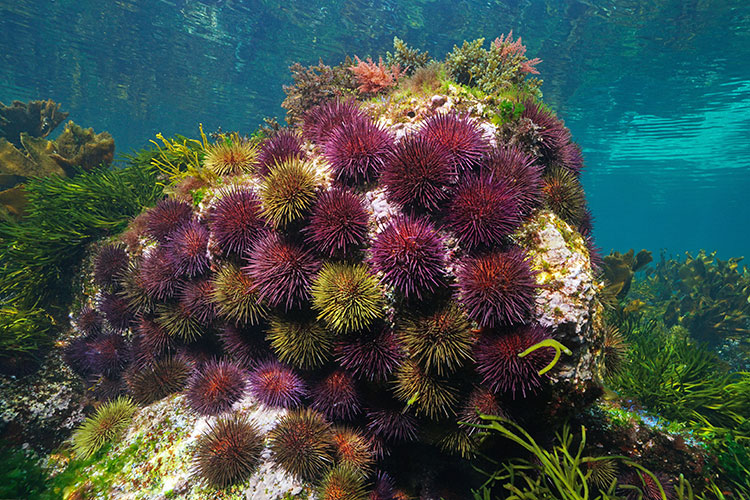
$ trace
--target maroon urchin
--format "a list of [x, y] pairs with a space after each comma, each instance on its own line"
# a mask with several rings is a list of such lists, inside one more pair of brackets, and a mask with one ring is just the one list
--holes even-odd
[[393, 148], [394, 142], [392, 135], [388, 130], [376, 124], [369, 117], [363, 117], [342, 123], [333, 129], [324, 147], [324, 155], [331, 167], [334, 179], [345, 185], [352, 186], [371, 183], [376, 180], [385, 165], [388, 156]]
[[542, 195], [541, 191], [543, 166], [536, 163], [534, 157], [526, 153], [516, 146], [494, 148], [485, 159], [485, 165], [487, 169], [497, 179], [512, 187], [517, 203], [521, 216], [525, 216], [542, 203]]
[[291, 158], [304, 159], [305, 155], [302, 149], [302, 142], [300, 136], [295, 132], [289, 129], [280, 129], [274, 133], [263, 142], [258, 157], [258, 174], [264, 176], [268, 173], [271, 166], [276, 163], [280, 163]]
[[534, 273], [529, 266], [525, 252], [516, 247], [506, 252], [494, 252], [467, 260], [458, 272], [458, 284], [460, 291], [460, 299], [466, 308], [469, 317], [483, 326], [491, 327], [498, 324], [510, 324], [524, 321], [534, 304], [534, 297], [537, 286]]
[[401, 408], [380, 408], [376, 409], [367, 410], [366, 414], [368, 422], [367, 427], [374, 435], [389, 441], [412, 441], [416, 440], [418, 431], [418, 420], [410, 413], [406, 412]]
[[[481, 425], [486, 422], [481, 419], [480, 415], [488, 415], [499, 416], [503, 418], [507, 418], [506, 413], [502, 410], [494, 393], [490, 390], [484, 387], [478, 386], [472, 390], [459, 412], [459, 421], [466, 424]], [[478, 428], [465, 425], [465, 430], [470, 434], [477, 432]]]
[[337, 359], [341, 366], [347, 369], [357, 376], [373, 381], [383, 381], [396, 369], [403, 357], [402, 349], [394, 332], [388, 327], [374, 328], [371, 332], [347, 338], [336, 346], [336, 353]]
[[202, 274], [208, 270], [210, 263], [208, 252], [209, 231], [197, 220], [192, 219], [171, 232], [166, 239], [165, 251], [170, 259], [176, 275], [192, 277]]
[[530, 120], [535, 125], [536, 141], [530, 146], [538, 151], [544, 165], [559, 164], [562, 162], [562, 154], [563, 148], [571, 141], [571, 136], [570, 132], [560, 120], [547, 108], [533, 100], [529, 99], [523, 103], [524, 107], [521, 118]]
[[269, 433], [270, 447], [274, 461], [289, 473], [303, 480], [312, 481], [321, 476], [333, 463], [333, 446], [331, 425], [318, 413], [310, 409], [289, 411]]
[[540, 387], [543, 377], [538, 374], [552, 359], [553, 355], [549, 348], [539, 348], [521, 359], [518, 355], [530, 347], [550, 337], [542, 326], [534, 325], [525, 325], [519, 327], [511, 328], [496, 332], [488, 332], [482, 335], [475, 346], [476, 371], [482, 378], [482, 384], [486, 385], [492, 391], [510, 392], [514, 399], [518, 392], [524, 397], [535, 392]]
[[445, 265], [445, 250], [442, 239], [432, 225], [427, 221], [403, 216], [394, 218], [388, 227], [380, 233], [372, 243], [372, 255], [371, 262], [375, 270], [383, 273], [383, 281], [408, 298], [415, 296], [421, 300], [423, 293], [431, 293], [440, 287]]
[[169, 350], [173, 345], [173, 341], [168, 332], [153, 321], [143, 316], [139, 317], [135, 328], [137, 333], [134, 337], [134, 357], [137, 364], [143, 365], [151, 362]]
[[330, 420], [349, 420], [355, 416], [360, 411], [359, 397], [357, 391], [355, 382], [352, 376], [344, 370], [339, 369], [331, 373], [325, 377], [314, 386], [311, 391], [312, 402], [311, 407], [319, 411]]
[[354, 193], [345, 189], [332, 189], [321, 194], [313, 208], [310, 218], [309, 226], [303, 230], [307, 233], [306, 241], [320, 253], [328, 257], [343, 256], [364, 245], [367, 241], [369, 216], [362, 199]]
[[334, 128], [340, 124], [349, 122], [367, 117], [363, 111], [359, 108], [354, 100], [340, 100], [336, 99], [324, 103], [309, 110], [305, 115], [302, 130], [304, 138], [322, 145], [329, 137]]
[[112, 377], [118, 375], [125, 367], [130, 359], [130, 346], [124, 336], [116, 333], [109, 333], [97, 337], [91, 340], [88, 344], [88, 365], [93, 373], [97, 373]]
[[111, 288], [117, 285], [118, 279], [124, 274], [128, 267], [129, 258], [124, 245], [118, 244], [109, 244], [102, 247], [97, 255], [94, 265], [94, 282], [103, 287]]
[[112, 293], [108, 293], [103, 295], [99, 308], [112, 328], [119, 331], [123, 331], [129, 328], [134, 317], [129, 307], [128, 301], [118, 295]]
[[253, 368], [259, 363], [269, 358], [270, 354], [259, 327], [248, 327], [242, 328], [230, 324], [222, 327], [218, 334], [218, 337], [224, 351], [230, 358], [241, 366], [248, 368]]
[[189, 204], [173, 199], [166, 199], [161, 201], [154, 207], [147, 212], [146, 225], [146, 230], [147, 234], [158, 241], [162, 242], [166, 240], [166, 236], [175, 229], [192, 218], [192, 208]]
[[210, 228], [218, 246], [223, 253], [232, 253], [240, 255], [249, 249], [257, 236], [263, 230], [264, 220], [261, 215], [261, 201], [254, 191], [247, 189], [232, 188], [223, 192], [213, 208], [210, 217]]
[[306, 389], [302, 378], [291, 368], [277, 361], [266, 361], [258, 365], [251, 373], [249, 379], [250, 390], [254, 397], [263, 404], [272, 408], [293, 408], [298, 407], [306, 393]]
[[76, 338], [70, 341], [63, 351], [63, 359], [73, 372], [84, 378], [91, 373], [91, 368], [88, 355], [90, 348], [90, 343], [93, 339], [89, 336]]
[[211, 299], [213, 292], [213, 283], [208, 279], [199, 279], [201, 280], [183, 282], [178, 285], [178, 295], [179, 302], [182, 307], [188, 314], [202, 325], [206, 326], [212, 322], [216, 317], [217, 313], [215, 305]]
[[299, 307], [310, 298], [310, 287], [315, 276], [321, 265], [310, 252], [285, 239], [274, 233], [270, 233], [255, 244], [247, 255], [248, 265], [241, 269], [254, 281], [259, 297], [273, 307], [282, 306], [285, 311]]
[[473, 120], [466, 117], [460, 117], [454, 112], [449, 113], [438, 113], [425, 120], [419, 132], [420, 135], [431, 139], [447, 148], [450, 154], [450, 162], [458, 172], [467, 172], [479, 165], [481, 158], [489, 149], [489, 145], [483, 135], [482, 131]]
[[448, 188], [455, 183], [457, 176], [455, 169], [450, 162], [450, 152], [442, 145], [426, 138], [416, 135], [410, 135], [403, 138], [395, 148], [381, 175], [381, 180], [386, 189], [386, 195], [388, 200], [400, 206], [412, 209], [425, 209], [429, 211], [437, 211], [449, 197]]
[[139, 275], [140, 283], [148, 296], [157, 300], [164, 300], [172, 297], [181, 281], [178, 276], [168, 250], [164, 247], [156, 247], [143, 258], [139, 271]]
[[573, 142], [570, 142], [563, 147], [560, 153], [561, 161], [561, 166], [569, 170], [576, 175], [580, 175], [583, 170], [584, 166], [583, 154], [579, 145]]
[[447, 222], [460, 244], [469, 249], [474, 249], [480, 246], [489, 246], [499, 244], [518, 227], [521, 221], [516, 196], [512, 187], [498, 178], [490, 174], [469, 177], [463, 180], [457, 188], [450, 206]]
[[103, 324], [103, 318], [99, 312], [89, 306], [84, 306], [77, 317], [75, 323], [79, 331], [86, 335], [96, 335], [102, 332]]
[[233, 404], [243, 396], [247, 385], [247, 379], [245, 371], [235, 363], [223, 361], [210, 361], [197, 370], [189, 380], [186, 396], [189, 406], [200, 415], [216, 415], [230, 410]]

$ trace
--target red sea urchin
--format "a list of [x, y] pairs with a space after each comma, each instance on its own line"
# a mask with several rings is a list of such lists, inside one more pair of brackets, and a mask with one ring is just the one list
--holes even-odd
[[267, 361], [261, 363], [250, 372], [249, 383], [250, 391], [256, 399], [265, 405], [274, 408], [294, 408], [298, 407], [306, 393], [304, 381], [293, 369], [277, 361]]
[[516, 146], [501, 147], [492, 150], [486, 157], [484, 161], [485, 168], [497, 179], [502, 181], [513, 189], [520, 215], [525, 216], [540, 205], [542, 200], [541, 190], [543, 166], [536, 163], [534, 157], [526, 153]]
[[462, 173], [467, 172], [478, 166], [482, 157], [489, 149], [489, 145], [481, 130], [474, 121], [466, 117], [461, 117], [452, 111], [448, 113], [438, 113], [424, 121], [419, 134], [432, 140], [444, 146], [449, 152], [451, 163], [457, 171]]
[[178, 291], [177, 295], [180, 305], [187, 314], [198, 322], [203, 326], [208, 326], [216, 317], [217, 313], [215, 305], [211, 300], [213, 292], [213, 285], [210, 280], [205, 278], [194, 281], [188, 281], [181, 283], [178, 287]]
[[344, 370], [335, 370], [317, 383], [311, 390], [312, 408], [320, 412], [330, 420], [349, 420], [359, 413], [360, 405], [355, 382], [352, 376]]
[[449, 227], [461, 245], [469, 249], [474, 249], [480, 246], [490, 246], [499, 244], [518, 227], [521, 221], [516, 195], [512, 187], [500, 179], [490, 174], [469, 177], [463, 180], [456, 189], [454, 197], [451, 203], [447, 219]]
[[333, 176], [336, 181], [348, 186], [367, 184], [376, 180], [385, 165], [394, 143], [391, 133], [386, 129], [374, 123], [367, 117], [362, 117], [347, 122], [343, 122], [332, 130], [329, 138], [324, 147], [324, 155], [331, 167]]
[[421, 209], [429, 211], [437, 211], [449, 198], [449, 188], [457, 179], [456, 169], [450, 164], [450, 153], [446, 147], [432, 140], [416, 135], [408, 135], [399, 142], [382, 172], [381, 181], [386, 189], [386, 195], [389, 200], [400, 206], [411, 209]]
[[157, 241], [165, 241], [168, 234], [175, 229], [192, 218], [192, 208], [189, 204], [173, 199], [166, 199], [161, 201], [154, 207], [147, 212], [146, 221], [146, 233]]
[[128, 268], [129, 258], [124, 245], [116, 244], [102, 246], [94, 262], [94, 281], [99, 285], [106, 288], [111, 288], [117, 285], [119, 279], [125, 272]]
[[344, 256], [365, 245], [367, 240], [369, 216], [362, 199], [351, 191], [335, 188], [321, 194], [312, 210], [309, 224], [305, 229], [307, 243], [325, 257]]
[[183, 224], [168, 235], [165, 250], [170, 259], [176, 275], [192, 277], [202, 274], [207, 271], [210, 264], [208, 250], [209, 232], [204, 226], [194, 218]]
[[371, 262], [375, 270], [383, 273], [383, 281], [408, 298], [415, 296], [421, 300], [423, 294], [435, 292], [441, 285], [445, 260], [445, 250], [442, 239], [432, 225], [425, 220], [406, 217], [397, 217], [373, 240]]
[[482, 335], [475, 346], [476, 371], [482, 378], [482, 383], [490, 389], [494, 391], [510, 392], [514, 399], [518, 393], [525, 397], [540, 388], [543, 377], [538, 372], [544, 368], [552, 359], [553, 355], [549, 348], [539, 348], [521, 359], [518, 355], [530, 347], [550, 337], [544, 328], [537, 325], [526, 325], [495, 332], [488, 332]]
[[372, 381], [383, 381], [396, 369], [403, 357], [402, 349], [395, 334], [389, 327], [380, 325], [370, 331], [345, 339], [336, 346], [336, 354], [338, 362], [345, 368], [357, 376]]
[[190, 378], [186, 394], [188, 403], [191, 409], [201, 415], [217, 415], [231, 409], [232, 405], [242, 397], [245, 391], [247, 383], [246, 374], [242, 368], [234, 363], [223, 361], [210, 361], [198, 369]]
[[176, 269], [167, 248], [161, 246], [152, 249], [148, 254], [144, 256], [139, 269], [139, 273], [140, 283], [148, 296], [156, 300], [164, 300], [172, 297], [181, 281], [177, 274]]
[[213, 208], [209, 220], [210, 229], [217, 245], [224, 254], [231, 253], [240, 255], [249, 249], [255, 239], [263, 229], [264, 221], [261, 215], [261, 201], [254, 191], [247, 189], [231, 188], [221, 192], [220, 197]]
[[534, 297], [537, 286], [533, 272], [529, 266], [525, 252], [516, 247], [506, 252], [493, 252], [467, 260], [458, 272], [458, 283], [461, 301], [464, 305], [470, 318], [478, 322], [481, 326], [490, 327], [501, 324], [523, 323], [534, 305]]
[[312, 253], [274, 233], [270, 233], [255, 244], [247, 255], [248, 265], [241, 269], [254, 281], [259, 298], [264, 300], [272, 307], [282, 307], [285, 311], [301, 307], [310, 297], [310, 288], [315, 275], [321, 266]]
[[273, 164], [282, 162], [291, 158], [304, 159], [305, 155], [302, 149], [302, 142], [300, 136], [295, 132], [289, 129], [280, 129], [274, 133], [263, 142], [258, 157], [258, 173], [263, 176], [267, 174], [270, 168]]
[[324, 103], [309, 110], [305, 115], [302, 129], [304, 138], [322, 145], [327, 139], [335, 127], [342, 123], [347, 123], [359, 119], [365, 118], [366, 116], [353, 100], [340, 100], [336, 99]]

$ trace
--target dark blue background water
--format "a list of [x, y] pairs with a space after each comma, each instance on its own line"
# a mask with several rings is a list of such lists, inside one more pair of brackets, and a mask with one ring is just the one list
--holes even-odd
[[266, 115], [283, 117], [281, 85], [290, 81], [288, 67], [293, 61], [338, 63], [346, 54], [377, 55], [391, 49], [394, 34], [440, 58], [464, 39], [492, 38], [511, 29], [527, 43], [529, 57], [541, 57], [545, 98], [565, 120], [584, 150], [588, 169], [583, 179], [597, 223], [595, 234], [604, 250], [640, 247], [677, 253], [705, 248], [718, 250], [722, 257], [746, 254], [750, 248], [750, 4], [747, 0], [593, 1], [529, 0], [524, 1], [432, 0], [303, 2], [299, 0], [232, 1], [142, 0], [95, 1], [89, 0], [1, 0], [0, 5], [0, 101], [51, 98], [62, 103], [77, 123], [113, 133], [121, 153], [143, 146], [157, 133], [195, 135], [199, 121], [206, 127], [252, 131]]

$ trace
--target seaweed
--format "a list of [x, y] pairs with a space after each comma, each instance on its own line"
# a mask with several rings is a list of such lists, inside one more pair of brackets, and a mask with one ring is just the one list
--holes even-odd
[[409, 47], [405, 42], [397, 37], [394, 37], [393, 43], [394, 45], [394, 53], [386, 52], [386, 64], [390, 67], [399, 66], [405, 75], [410, 76], [418, 69], [427, 65], [431, 60], [428, 51], [423, 52], [417, 49]]

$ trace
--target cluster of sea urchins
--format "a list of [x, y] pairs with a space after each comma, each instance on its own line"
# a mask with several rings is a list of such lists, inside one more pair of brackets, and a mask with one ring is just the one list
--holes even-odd
[[[508, 238], [538, 208], [548, 206], [586, 234], [588, 221], [579, 181], [580, 155], [566, 128], [548, 111], [529, 101], [518, 123], [535, 133], [514, 135], [513, 145], [492, 141], [477, 120], [453, 112], [436, 114], [399, 139], [351, 101], [329, 101], [309, 111], [299, 132], [287, 129], [265, 139], [259, 148], [241, 140], [213, 147], [207, 152], [206, 167], [227, 176], [203, 208], [177, 199], [165, 199], [138, 219], [143, 245], [136, 250], [115, 244], [104, 246], [95, 261], [94, 280], [102, 288], [96, 309], [83, 309], [76, 322], [83, 336], [71, 344], [66, 357], [81, 375], [97, 377], [109, 398], [126, 390], [143, 404], [184, 389], [188, 406], [199, 415], [220, 417], [198, 445], [195, 471], [218, 487], [242, 481], [254, 471], [262, 446], [258, 429], [231, 409], [248, 394], [262, 405], [289, 410], [268, 436], [273, 459], [293, 476], [319, 484], [320, 498], [362, 498], [368, 483], [372, 498], [396, 498], [399, 474], [391, 465], [410, 452], [432, 446], [442, 453], [470, 456], [476, 451], [475, 430], [464, 422], [478, 422], [477, 412], [506, 415], [514, 399], [532, 397], [544, 383], [538, 372], [549, 363], [552, 354], [544, 347], [521, 359], [518, 355], [552, 334], [532, 321], [537, 282], [525, 252]], [[388, 222], [375, 224], [373, 199], [391, 207]]]

